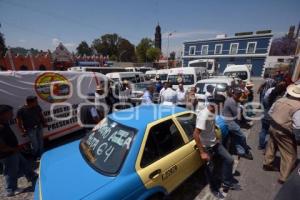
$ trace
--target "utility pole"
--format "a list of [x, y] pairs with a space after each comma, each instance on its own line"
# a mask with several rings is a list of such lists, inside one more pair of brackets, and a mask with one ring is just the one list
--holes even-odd
[[173, 31], [173, 32], [168, 33], [167, 42], [167, 67], [169, 70], [169, 40], [170, 36], [173, 36], [171, 35], [177, 31]]

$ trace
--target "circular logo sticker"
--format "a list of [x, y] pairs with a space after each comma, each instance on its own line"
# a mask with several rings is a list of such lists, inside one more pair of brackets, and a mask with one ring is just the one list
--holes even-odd
[[65, 101], [70, 93], [70, 84], [68, 80], [63, 76], [60, 74], [52, 72], [46, 72], [37, 77], [36, 81], [35, 82], [35, 90], [37, 94], [41, 99], [50, 103], [56, 103]]
[[178, 83], [182, 83], [183, 81], [182, 77], [178, 77], [177, 80]]

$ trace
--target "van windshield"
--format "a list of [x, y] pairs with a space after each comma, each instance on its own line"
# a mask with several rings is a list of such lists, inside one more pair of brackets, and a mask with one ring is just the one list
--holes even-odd
[[194, 83], [194, 76], [191, 74], [182, 74], [180, 75], [169, 75], [168, 77], [168, 81], [174, 85], [178, 85], [178, 79], [180, 79], [181, 78], [183, 82], [184, 85], [193, 85]]
[[240, 78], [242, 80], [246, 80], [248, 79], [248, 75], [246, 71], [233, 71], [231, 72], [225, 72], [224, 74], [225, 76], [234, 77]]
[[118, 123], [108, 118], [106, 118], [98, 125], [85, 137], [81, 141], [80, 146], [80, 150], [82, 155], [88, 164], [96, 170], [103, 174], [112, 176], [117, 174], [120, 170], [123, 163], [130, 149], [136, 130]]
[[197, 83], [196, 85], [197, 93], [200, 94], [205, 94], [205, 93], [207, 90], [207, 86], [210, 85], [214, 86], [214, 88], [215, 88], [217, 92], [225, 92], [228, 85], [225, 83]]

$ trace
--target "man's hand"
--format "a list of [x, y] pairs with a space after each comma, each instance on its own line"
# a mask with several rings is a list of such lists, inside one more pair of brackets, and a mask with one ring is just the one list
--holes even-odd
[[211, 160], [210, 159], [210, 157], [208, 153], [204, 152], [200, 152], [200, 156], [202, 160], [207, 161]]

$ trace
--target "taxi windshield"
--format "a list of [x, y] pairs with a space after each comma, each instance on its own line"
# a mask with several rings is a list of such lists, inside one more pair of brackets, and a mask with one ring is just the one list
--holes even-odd
[[112, 176], [116, 175], [120, 170], [130, 148], [134, 137], [136, 132], [136, 130], [132, 128], [125, 126], [114, 121], [109, 118], [106, 118], [99, 124], [85, 137], [81, 140], [80, 145], [80, 150], [82, 155], [88, 164], [96, 170], [103, 174], [107, 175]]

